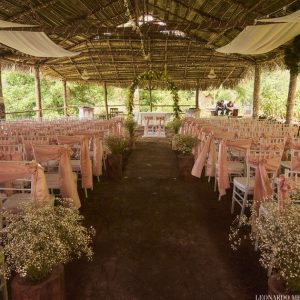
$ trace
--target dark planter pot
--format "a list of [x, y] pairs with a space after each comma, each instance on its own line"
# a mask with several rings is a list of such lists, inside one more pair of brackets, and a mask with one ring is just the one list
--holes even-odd
[[12, 300], [42, 300], [40, 299], [47, 300], [65, 300], [64, 270], [63, 265], [58, 265], [52, 272], [50, 276], [42, 282], [34, 284], [23, 279], [17, 276], [13, 279], [11, 286]]
[[191, 175], [191, 171], [193, 167], [194, 163], [194, 159], [193, 155], [184, 155], [180, 154], [177, 156], [179, 173], [179, 178], [180, 178], [184, 180], [191, 180], [195, 178]]
[[280, 276], [273, 274], [275, 275], [271, 275], [268, 280], [268, 294], [271, 295], [281, 295], [286, 294], [285, 282], [280, 277]]
[[130, 136], [129, 139], [129, 148], [131, 149], [135, 149], [136, 145], [135, 144], [135, 139], [134, 135], [132, 136]]
[[268, 294], [271, 295], [300, 295], [300, 291], [296, 292], [292, 292], [288, 290], [287, 290], [285, 281], [277, 274], [273, 274], [275, 275], [271, 275], [268, 280]]
[[121, 154], [109, 154], [107, 157], [107, 171], [109, 179], [118, 180], [122, 178], [122, 163], [123, 159]]

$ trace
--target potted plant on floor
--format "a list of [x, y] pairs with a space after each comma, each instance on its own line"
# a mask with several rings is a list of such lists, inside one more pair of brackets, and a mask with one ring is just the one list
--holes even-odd
[[5, 262], [1, 267], [3, 273], [7, 279], [11, 274], [16, 273], [11, 285], [12, 300], [54, 300], [65, 300], [64, 281], [64, 269], [63, 265], [75, 259], [85, 256], [89, 259], [92, 259], [93, 252], [91, 247], [92, 239], [95, 233], [93, 228], [86, 229], [82, 224], [83, 218], [75, 207], [66, 207], [62, 205], [38, 207], [33, 204], [29, 204], [22, 207], [22, 213], [18, 214], [2, 213], [6, 221], [6, 226], [1, 231], [1, 240], [5, 258]]
[[194, 163], [194, 157], [192, 153], [193, 148], [197, 145], [198, 141], [199, 140], [195, 137], [191, 135], [185, 134], [176, 134], [173, 139], [174, 149], [177, 153], [178, 164], [179, 172], [179, 177], [185, 179], [189, 179], [193, 178], [191, 174], [191, 171], [193, 167]]
[[[278, 208], [278, 203], [269, 199], [269, 201], [263, 203], [263, 213], [254, 219], [244, 216], [236, 220], [231, 228], [231, 232], [229, 237], [233, 249], [236, 250], [240, 245], [243, 239], [241, 235], [244, 226], [251, 226], [255, 229], [249, 234], [251, 241], [256, 242], [260, 255], [260, 263], [271, 274], [268, 280], [268, 289], [270, 295], [300, 295], [300, 206], [292, 201], [294, 196], [286, 202], [283, 210]], [[252, 210], [252, 216], [257, 215]], [[300, 195], [296, 197], [300, 199]]]
[[179, 132], [179, 130], [182, 124], [182, 120], [179, 118], [174, 118], [172, 121], [168, 122], [167, 127], [168, 128], [173, 132], [171, 133], [178, 134]]
[[128, 141], [124, 137], [115, 135], [111, 135], [105, 138], [105, 144], [109, 151], [109, 153], [107, 156], [107, 171], [109, 178], [116, 180], [121, 179], [122, 177], [122, 173], [123, 155], [124, 151], [128, 148]]
[[131, 149], [135, 148], [135, 137], [134, 137], [136, 126], [137, 128], [137, 123], [132, 116], [128, 116], [124, 122], [124, 125], [128, 133], [129, 137], [129, 146]]

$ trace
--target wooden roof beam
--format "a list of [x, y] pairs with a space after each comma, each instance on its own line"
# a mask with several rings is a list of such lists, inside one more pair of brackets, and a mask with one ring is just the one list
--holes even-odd
[[58, 0], [51, 0], [44, 3], [39, 3], [33, 6], [29, 6], [28, 9], [26, 9], [19, 13], [14, 15], [14, 16], [8, 18], [7, 21], [15, 21], [29, 15], [33, 13], [37, 13], [38, 12], [42, 9], [46, 8], [55, 4], [60, 1]]

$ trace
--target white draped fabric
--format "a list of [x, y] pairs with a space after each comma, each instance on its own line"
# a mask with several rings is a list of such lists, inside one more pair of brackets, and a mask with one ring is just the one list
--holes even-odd
[[0, 20], [0, 28], [6, 28], [21, 27], [35, 27], [38, 25], [30, 25], [17, 23], [11, 22]]
[[289, 15], [281, 17], [276, 18], [258, 19], [257, 20], [258, 22], [262, 22], [279, 23], [296, 22], [300, 22], [300, 10], [297, 11]]
[[291, 22], [293, 23], [286, 23], [272, 24], [253, 26], [248, 26], [231, 42], [225, 46], [217, 49], [215, 50], [222, 53], [232, 53], [247, 54], [252, 55], [265, 53], [271, 51], [276, 48], [292, 39], [296, 36], [300, 34], [300, 23]]
[[[12, 31], [0, 30], [0, 43], [24, 53], [32, 56], [41, 57], [70, 57], [75, 56], [79, 54], [79, 52], [72, 52], [64, 49], [59, 46], [52, 41], [45, 33], [41, 32]], [[29, 25], [11, 22], [0, 20], [0, 28], [34, 27], [38, 25]]]
[[35, 57], [70, 57], [75, 56], [79, 54], [79, 52], [71, 52], [62, 48], [54, 43], [45, 33], [41, 32], [2, 31], [0, 31], [0, 43], [4, 44], [19, 51]]

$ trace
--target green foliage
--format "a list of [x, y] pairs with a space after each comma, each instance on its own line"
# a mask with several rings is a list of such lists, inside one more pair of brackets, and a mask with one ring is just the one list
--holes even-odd
[[174, 118], [172, 121], [168, 122], [167, 127], [171, 129], [175, 134], [178, 134], [180, 127], [182, 123], [182, 120], [178, 118]]
[[189, 155], [191, 154], [193, 149], [198, 143], [198, 139], [195, 137], [191, 135], [187, 134], [178, 134], [174, 136], [173, 141], [175, 150], [184, 155]]
[[105, 144], [111, 152], [113, 154], [122, 154], [128, 146], [128, 140], [120, 136], [114, 135], [110, 135], [105, 138]]
[[179, 119], [179, 115], [181, 111], [179, 105], [179, 100], [178, 89], [168, 76], [168, 75], [161, 72], [157, 72], [152, 70], [149, 70], [137, 76], [133, 79], [132, 83], [129, 88], [128, 99], [127, 97], [126, 104], [128, 114], [132, 115], [134, 103], [133, 102], [134, 93], [136, 89], [139, 85], [140, 84], [145, 81], [151, 82], [152, 81], [163, 81], [166, 85], [166, 89], [170, 91], [173, 98], [173, 107], [174, 117]]
[[132, 116], [128, 116], [124, 122], [124, 125], [130, 136], [133, 136], [135, 128], [137, 127], [137, 123], [136, 122], [133, 118]]
[[295, 37], [291, 45], [285, 49], [284, 61], [287, 67], [293, 75], [294, 74], [298, 74], [299, 72], [300, 52], [300, 35], [299, 35]]

